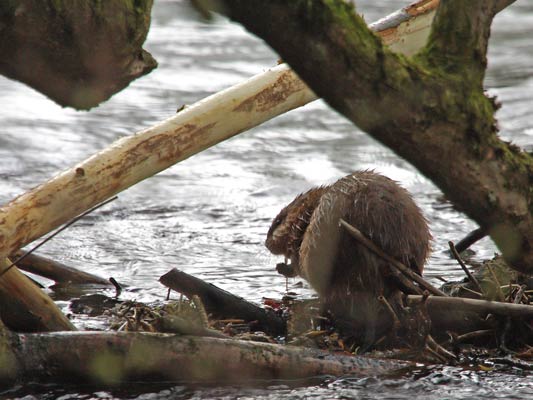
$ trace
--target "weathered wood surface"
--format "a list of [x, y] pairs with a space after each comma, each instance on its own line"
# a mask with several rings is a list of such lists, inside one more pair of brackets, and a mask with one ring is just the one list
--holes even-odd
[[24, 334], [16, 335], [3, 331], [0, 336], [0, 348], [2, 355], [0, 366], [0, 382], [20, 380], [74, 381], [113, 384], [135, 380], [166, 381], [190, 381], [208, 383], [218, 382], [223, 384], [244, 383], [253, 379], [300, 379], [327, 375], [338, 376], [350, 375], [365, 376], [396, 372], [411, 364], [404, 362], [372, 359], [366, 357], [335, 354], [313, 349], [227, 339], [205, 338], [168, 334], [89, 332], [45, 334]]
[[285, 320], [272, 311], [261, 308], [256, 305], [202, 280], [177, 269], [173, 269], [160, 278], [160, 282], [166, 286], [189, 297], [196, 295], [200, 298], [208, 314], [211, 314], [214, 318], [223, 319], [237, 318], [248, 322], [257, 321], [253, 330], [260, 330], [275, 336], [286, 334], [286, 325]]

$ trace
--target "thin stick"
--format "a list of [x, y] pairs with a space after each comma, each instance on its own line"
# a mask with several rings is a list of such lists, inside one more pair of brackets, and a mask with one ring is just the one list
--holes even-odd
[[448, 297], [445, 293], [436, 288], [426, 281], [420, 276], [410, 269], [384, 252], [377, 246], [363, 235], [359, 230], [341, 218], [340, 221], [340, 225], [344, 227], [351, 236], [377, 255], [389, 262], [391, 266], [395, 268], [408, 277], [420, 285], [424, 289], [437, 296]]
[[450, 342], [455, 344], [456, 343], [464, 342], [473, 339], [485, 336], [492, 334], [494, 334], [494, 330], [490, 329], [486, 329], [488, 330], [480, 330], [474, 331], [461, 335], [455, 335]]
[[435, 357], [440, 363], [444, 364], [448, 362], [449, 361], [447, 358], [440, 354], [435, 350], [434, 350], [426, 343], [424, 350], [426, 351]]
[[98, 204], [86, 211], [76, 217], [64, 225], [55, 232], [46, 238], [41, 242], [30, 250], [14, 261], [5, 269], [0, 273], [0, 277], [2, 276], [18, 263], [53, 238], [76, 222], [90, 213], [103, 206], [117, 199], [119, 197], [115, 196], [103, 202]]
[[457, 357], [451, 352], [446, 349], [435, 341], [433, 337], [429, 334], [426, 339], [427, 340], [427, 344], [431, 346], [441, 355], [449, 359], [457, 359]]
[[458, 242], [455, 246], [456, 249], [458, 253], [460, 253], [464, 251], [470, 247], [472, 245], [486, 236], [487, 236], [487, 231], [483, 228], [477, 228], [477, 229], [471, 232], [465, 237]]
[[452, 241], [449, 241], [448, 243], [452, 254], [463, 270], [467, 276], [469, 280], [474, 286], [478, 292], [482, 294], [484, 293], [482, 288], [478, 281], [471, 273], [461, 258], [460, 255]]
[[395, 277], [403, 288], [400, 289], [405, 292], [407, 293], [405, 294], [415, 294], [422, 295], [423, 291], [420, 287], [416, 285], [403, 274], [398, 270], [394, 268], [390, 269], [391, 274]]
[[400, 329], [401, 325], [401, 323], [396, 313], [390, 304], [387, 300], [383, 295], [379, 295], [381, 296], [378, 296], [378, 301], [380, 301], [391, 316], [391, 317], [393, 321], [393, 329], [395, 334]]
[[483, 294], [468, 288], [464, 286], [460, 286], [462, 290], [469, 292], [481, 298], [483, 298]]
[[122, 291], [122, 289], [121, 285], [117, 282], [115, 278], [111, 277], [110, 276], [109, 281], [115, 288], [116, 292], [115, 296], [117, 299], [120, 295]]
[[505, 297], [502, 291], [500, 282], [499, 281], [491, 265], [487, 263], [487, 267], [495, 283], [496, 287], [496, 292], [498, 293], [499, 301], [503, 302], [505, 301]]

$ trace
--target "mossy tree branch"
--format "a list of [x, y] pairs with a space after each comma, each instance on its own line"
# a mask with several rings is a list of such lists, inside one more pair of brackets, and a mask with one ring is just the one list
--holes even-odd
[[524, 272], [533, 272], [533, 207], [530, 190], [533, 183], [533, 157], [498, 138], [494, 114], [496, 107], [493, 101], [485, 96], [481, 85], [486, 65], [486, 51], [492, 20], [496, 12], [513, 2], [509, 0], [442, 1], [429, 43], [418, 55], [409, 59], [390, 51], [370, 31], [351, 5], [342, 0], [297, 0], [289, 2], [278, 0], [222, 0], [227, 15], [261, 37], [278, 52], [316, 93], [359, 127], [409, 161], [436, 183], [455, 204], [488, 231], [513, 267]]
[[496, 1], [474, 0], [466, 2], [443, 0], [438, 9], [433, 22], [433, 28], [424, 52], [422, 53], [430, 66], [455, 75], [462, 74], [466, 81], [481, 88], [487, 63], [486, 55], [492, 20], [496, 14], [498, 5]]

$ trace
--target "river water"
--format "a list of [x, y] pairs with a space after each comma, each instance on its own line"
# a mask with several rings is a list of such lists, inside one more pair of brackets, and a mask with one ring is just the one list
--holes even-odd
[[[144, 301], [162, 300], [167, 292], [157, 279], [174, 266], [255, 302], [264, 296], [279, 297], [285, 292], [285, 279], [275, 273], [274, 266], [279, 261], [262, 246], [272, 217], [296, 195], [312, 186], [331, 182], [355, 170], [372, 168], [396, 180], [412, 192], [431, 224], [434, 251], [425, 271], [435, 284], [436, 278], [457, 279], [463, 274], [445, 252], [448, 240], [459, 240], [477, 226], [448, 203], [440, 191], [414, 168], [329, 109], [322, 101], [316, 101], [201, 153], [120, 194], [119, 199], [72, 226], [42, 248], [41, 254], [105, 277], [112, 276], [129, 287], [122, 297]], [[192, 103], [275, 65], [278, 57], [260, 40], [220, 17], [209, 23], [202, 21], [185, 0], [168, 1], [158, 0], [154, 6], [152, 26], [145, 46], [159, 62], [158, 68], [91, 112], [79, 112], [61, 108], [26, 86], [0, 77], [0, 203], [4, 203], [123, 137], [173, 115], [181, 105]], [[426, 398], [533, 398], [533, 381], [520, 373], [483, 372], [447, 367], [437, 367], [396, 380], [373, 378], [352, 378], [324, 381], [316, 385], [280, 385], [254, 388], [176, 386], [135, 388], [133, 392], [88, 390], [21, 386], [3, 394], [6, 398], [26, 395], [38, 398], [223, 398], [331, 398], [400, 399], [420, 395]], [[496, 18], [491, 39], [486, 88], [504, 104], [498, 114], [502, 136], [532, 151], [533, 121], [530, 116], [533, 104], [533, 4], [520, 0]], [[356, 2], [369, 23], [407, 4], [404, 0], [375, 1], [368, 0]], [[491, 257], [496, 249], [488, 238], [473, 246], [478, 259]], [[308, 293], [308, 289], [293, 287], [299, 280], [290, 281], [291, 290]], [[78, 326], [91, 328], [92, 321], [79, 320]], [[59, 302], [66, 310], [69, 303]]]

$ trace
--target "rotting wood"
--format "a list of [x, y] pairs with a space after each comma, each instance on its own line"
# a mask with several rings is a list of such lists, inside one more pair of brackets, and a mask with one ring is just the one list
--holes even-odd
[[174, 268], [170, 271], [160, 277], [160, 282], [164, 285], [191, 298], [196, 295], [200, 298], [207, 312], [217, 318], [235, 318], [242, 319], [248, 322], [257, 321], [253, 330], [261, 330], [275, 336], [286, 334], [286, 324], [284, 320], [273, 312], [262, 308], [258, 306], [200, 279]]

